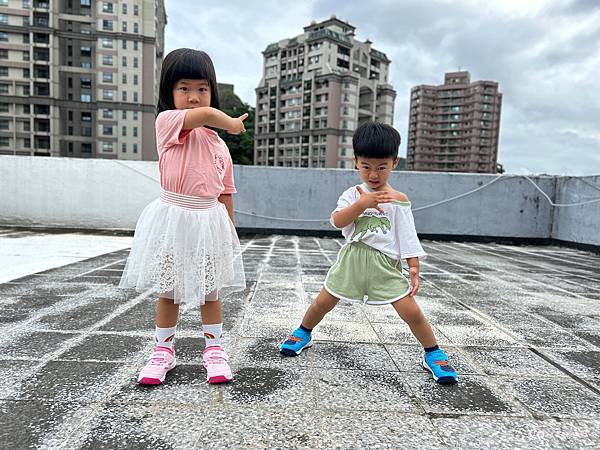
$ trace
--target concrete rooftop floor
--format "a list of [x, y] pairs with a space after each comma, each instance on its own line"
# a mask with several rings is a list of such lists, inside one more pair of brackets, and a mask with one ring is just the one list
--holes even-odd
[[236, 379], [227, 386], [207, 386], [201, 362], [202, 344], [198, 311], [191, 311], [181, 319], [176, 343], [179, 365], [160, 388], [142, 388], [134, 380], [152, 348], [154, 305], [152, 294], [116, 289], [131, 238], [21, 231], [0, 228], [0, 266], [4, 275], [0, 289], [0, 325], [4, 350], [0, 356], [0, 441], [9, 448], [275, 448], [599, 448], [600, 438], [600, 255], [552, 246], [523, 246], [423, 241], [430, 258], [422, 264], [423, 287], [417, 298], [462, 378], [456, 386], [437, 386], [418, 364], [419, 346], [391, 307], [370, 307], [341, 303], [315, 331], [316, 345], [298, 358], [282, 359], [275, 347], [297, 324], [322, 282], [343, 241], [336, 239], [282, 236], [243, 238], [248, 287], [244, 293], [225, 299], [226, 345]]

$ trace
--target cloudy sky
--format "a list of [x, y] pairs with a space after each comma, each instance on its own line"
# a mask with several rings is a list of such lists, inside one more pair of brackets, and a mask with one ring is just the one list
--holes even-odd
[[[180, 0], [166, 0], [168, 20], [166, 32], [166, 51], [181, 47], [199, 48], [207, 51], [214, 61], [219, 82], [234, 83], [236, 93], [247, 103], [255, 105], [254, 89], [261, 78], [262, 51], [270, 43], [302, 33], [302, 28], [313, 20], [324, 20], [333, 14], [355, 26], [358, 40], [369, 39], [392, 60], [390, 82], [397, 91], [395, 125], [404, 137], [407, 131], [410, 88], [419, 84], [441, 84], [445, 71], [470, 70], [472, 79], [497, 80], [504, 96], [500, 136], [499, 159], [509, 173], [545, 173], [565, 175], [600, 174], [600, 0], [434, 0], [306, 1], [268, 0], [259, 2], [243, 1], [204, 1], [191, 8], [195, 2]], [[405, 157], [406, 147], [404, 141], [400, 152]]]

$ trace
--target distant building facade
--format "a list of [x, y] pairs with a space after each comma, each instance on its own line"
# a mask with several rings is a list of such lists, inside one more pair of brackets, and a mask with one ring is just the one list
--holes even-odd
[[84, 0], [0, 0], [0, 154], [147, 160], [156, 159], [154, 124], [160, 68], [163, 56], [166, 15], [163, 0], [128, 0], [119, 2]]
[[406, 170], [456, 172], [495, 173], [503, 169], [497, 164], [502, 97], [497, 81], [471, 81], [469, 71], [445, 73], [444, 84], [436, 86], [422, 85], [414, 87], [411, 91], [411, 96], [407, 148]]
[[263, 71], [262, 78], [256, 90], [256, 116], [254, 150], [254, 163], [258, 165], [288, 167], [308, 167], [353, 168], [352, 135], [357, 126], [366, 120], [376, 120], [393, 125], [395, 91], [388, 81], [390, 61], [385, 54], [373, 48], [370, 40], [362, 42], [355, 39], [355, 27], [333, 16], [327, 20], [318, 23], [314, 21], [304, 28], [303, 34], [271, 44], [263, 52]]

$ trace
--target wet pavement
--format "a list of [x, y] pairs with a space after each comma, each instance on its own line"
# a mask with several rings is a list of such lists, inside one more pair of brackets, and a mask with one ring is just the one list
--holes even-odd
[[[169, 374], [163, 386], [148, 389], [137, 385], [134, 378], [152, 349], [154, 295], [116, 288], [129, 249], [124, 249], [63, 265], [0, 284], [0, 327], [4, 349], [0, 356], [0, 442], [8, 448], [513, 448], [600, 448], [600, 255], [555, 246], [525, 246], [423, 241], [429, 257], [421, 266], [422, 288], [417, 299], [460, 375], [460, 382], [453, 386], [437, 386], [419, 364], [420, 347], [390, 306], [378, 307], [341, 303], [314, 332], [315, 346], [296, 358], [280, 358], [275, 346], [298, 324], [308, 304], [317, 293], [343, 241], [336, 239], [283, 236], [256, 236], [242, 239], [248, 283], [246, 291], [225, 299], [225, 347], [230, 355], [236, 381], [226, 386], [207, 386], [201, 360], [203, 345], [198, 310], [181, 317], [176, 344], [179, 366]], [[0, 232], [0, 260], [4, 241]]]

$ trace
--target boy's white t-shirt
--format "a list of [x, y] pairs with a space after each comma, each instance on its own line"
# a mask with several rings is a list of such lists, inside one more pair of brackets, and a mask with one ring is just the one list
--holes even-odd
[[[416, 232], [410, 202], [403, 202], [398, 201], [378, 205], [385, 212], [383, 213], [374, 208], [367, 209], [352, 223], [341, 229], [347, 242], [362, 242], [394, 259], [403, 259], [415, 257], [423, 258], [427, 256], [420, 243]], [[333, 213], [345, 208], [356, 202], [361, 197], [356, 187], [361, 187], [364, 192], [372, 191], [364, 183], [352, 187], [343, 192], [338, 200], [336, 209], [331, 214], [331, 224], [335, 227], [333, 220]]]

